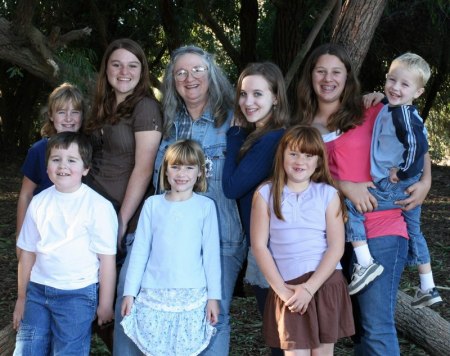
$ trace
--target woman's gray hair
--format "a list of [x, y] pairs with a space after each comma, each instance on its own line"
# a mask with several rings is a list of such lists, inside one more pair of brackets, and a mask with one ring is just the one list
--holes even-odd
[[164, 138], [169, 135], [173, 126], [177, 111], [183, 109], [184, 104], [183, 100], [176, 90], [176, 85], [173, 72], [175, 64], [181, 55], [190, 54], [195, 54], [202, 58], [203, 62], [208, 68], [208, 100], [207, 104], [212, 112], [215, 120], [215, 127], [219, 127], [223, 125], [233, 107], [234, 94], [233, 89], [229, 81], [221, 69], [215, 63], [213, 55], [196, 46], [190, 45], [180, 47], [172, 52], [171, 59], [165, 71], [162, 90], [163, 94], [164, 132]]

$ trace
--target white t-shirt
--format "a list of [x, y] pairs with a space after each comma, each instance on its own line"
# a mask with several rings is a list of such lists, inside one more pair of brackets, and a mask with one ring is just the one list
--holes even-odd
[[31, 271], [30, 281], [60, 289], [67, 290], [83, 288], [98, 281], [99, 260], [96, 254], [115, 255], [118, 226], [116, 213], [111, 203], [106, 199], [83, 183], [78, 190], [72, 193], [61, 193], [53, 186], [43, 191], [33, 198], [27, 211], [23, 225], [18, 238], [17, 246], [22, 249], [36, 254], [36, 260]]

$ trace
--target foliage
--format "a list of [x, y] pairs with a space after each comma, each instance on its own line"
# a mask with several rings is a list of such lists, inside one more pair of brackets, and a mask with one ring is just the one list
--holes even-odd
[[16, 66], [12, 66], [7, 70], [8, 76], [11, 79], [15, 77], [18, 77], [23, 78], [23, 70], [20, 68]]
[[[62, 80], [74, 82], [80, 86], [85, 93], [89, 91], [89, 84], [95, 77], [95, 73], [107, 44], [113, 39], [127, 37], [134, 39], [145, 49], [154, 84], [161, 79], [168, 61], [171, 45], [195, 44], [215, 54], [217, 61], [234, 84], [242, 63], [237, 63], [205, 19], [205, 14], [209, 15], [225, 35], [226, 39], [239, 54], [241, 50], [241, 38], [247, 34], [241, 32], [240, 25], [247, 18], [239, 16], [244, 0], [176, 0], [135, 0], [131, 1], [109, 0], [86, 1], [78, 2], [69, 0], [53, 1], [27, 0], [36, 6], [33, 24], [44, 36], [50, 36], [57, 28], [61, 34], [88, 26], [93, 29], [91, 35], [60, 48], [54, 53], [63, 74]], [[360, 74], [363, 90], [370, 91], [382, 89], [387, 66], [394, 57], [405, 51], [413, 51], [423, 56], [431, 65], [434, 73], [439, 73], [442, 81], [436, 94], [429, 98], [429, 102], [419, 101], [419, 107], [423, 108], [432, 103], [429, 124], [431, 151], [435, 160], [445, 156], [448, 145], [447, 129], [449, 120], [447, 103], [450, 92], [448, 88], [450, 63], [443, 67], [442, 52], [448, 49], [443, 40], [450, 37], [449, 23], [450, 3], [444, 0], [389, 0], [361, 69]], [[260, 61], [273, 60], [285, 71], [322, 12], [324, 3], [311, 0], [262, 1], [256, 0], [259, 10], [257, 23], [256, 52], [254, 58]], [[13, 128], [15, 122], [14, 111], [29, 78], [20, 78], [23, 69], [2, 61], [0, 56], [0, 69], [6, 68], [8, 77], [0, 80], [0, 89], [4, 95], [0, 100], [0, 114], [4, 122], [10, 124], [9, 130]], [[23, 1], [3, 0], [0, 4], [0, 16], [13, 23], [17, 3]], [[333, 29], [333, 22], [330, 16], [316, 38], [313, 46], [330, 40]], [[43, 106], [38, 103], [28, 103], [28, 107], [20, 106], [22, 111], [28, 110], [29, 120], [38, 116], [32, 109]], [[289, 35], [290, 45], [282, 52], [279, 45], [285, 35]], [[51, 90], [45, 85], [39, 85], [47, 93]], [[18, 137], [4, 142], [21, 142]], [[163, 12], [166, 8], [170, 9], [170, 16]], [[35, 98], [42, 101], [45, 95], [40, 95]], [[27, 120], [23, 111], [21, 120]]]
[[448, 99], [450, 88], [449, 82], [445, 84], [446, 90], [439, 93], [433, 111], [432, 109], [425, 125], [428, 131], [428, 139], [430, 148], [429, 150], [431, 158], [434, 162], [448, 164], [450, 164], [450, 103]]
[[63, 82], [69, 82], [78, 86], [83, 93], [88, 94], [94, 81], [96, 74], [96, 70], [93, 64], [97, 60], [95, 52], [90, 49], [80, 48], [82, 49], [69, 48], [65, 48], [57, 53], [57, 57], [62, 68], [63, 77], [61, 78]]

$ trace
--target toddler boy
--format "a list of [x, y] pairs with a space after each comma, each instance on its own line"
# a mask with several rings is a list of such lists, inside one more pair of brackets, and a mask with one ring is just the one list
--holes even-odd
[[[414, 53], [406, 53], [393, 60], [386, 76], [385, 93], [388, 102], [379, 113], [374, 125], [371, 148], [371, 175], [377, 189], [368, 188], [370, 192], [377, 200], [378, 206], [377, 210], [400, 208], [393, 202], [406, 199], [405, 190], [420, 179], [424, 164], [424, 157], [429, 149], [423, 121], [412, 103], [424, 92], [424, 88], [431, 75], [429, 66], [424, 59]], [[408, 211], [404, 210], [403, 215], [407, 224], [409, 239], [408, 265], [418, 265], [420, 281], [420, 286], [416, 291], [412, 304], [414, 308], [429, 306], [442, 300], [435, 286], [432, 274], [428, 247], [420, 228], [421, 205]], [[347, 224], [347, 240], [352, 242], [357, 260], [349, 287], [349, 293], [354, 294], [360, 291], [381, 274], [384, 268], [373, 260], [367, 245], [363, 223], [364, 219], [347, 198], [347, 204], [349, 212], [349, 220]]]

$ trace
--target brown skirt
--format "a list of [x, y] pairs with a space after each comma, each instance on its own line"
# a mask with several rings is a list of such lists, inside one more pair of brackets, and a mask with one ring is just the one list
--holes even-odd
[[[297, 313], [292, 313], [274, 291], [270, 289], [267, 297], [264, 314], [263, 332], [265, 340], [268, 346], [285, 350], [306, 349], [314, 349], [325, 343], [336, 343], [338, 339], [355, 333], [351, 302], [346, 281], [341, 270], [337, 270], [333, 273], [314, 295], [304, 315]], [[306, 282], [314, 272], [310, 272], [285, 283], [294, 285]]]

